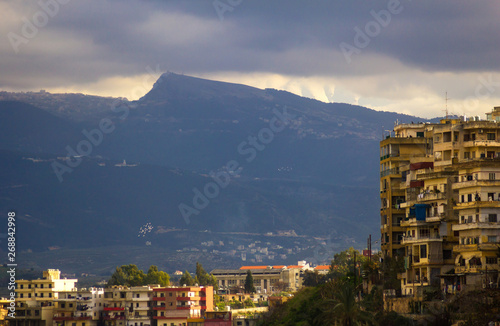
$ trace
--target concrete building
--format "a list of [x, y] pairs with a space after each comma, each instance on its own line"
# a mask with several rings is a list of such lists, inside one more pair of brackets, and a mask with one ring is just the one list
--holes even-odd
[[54, 312], [53, 316], [54, 326], [97, 326], [100, 319], [104, 301], [104, 289], [100, 288], [78, 289], [75, 288], [70, 291], [63, 291], [59, 292], [58, 298], [54, 300]]
[[472, 119], [443, 119], [438, 123], [400, 124], [380, 143], [381, 153], [381, 225], [382, 251], [386, 257], [401, 256], [405, 257], [405, 272], [400, 275], [403, 295], [417, 295], [426, 286], [441, 286], [443, 291], [451, 292], [468, 288], [497, 287], [499, 265], [497, 256], [500, 240], [500, 226], [498, 219], [500, 212], [500, 136], [500, 107], [496, 107], [486, 120]]
[[272, 292], [283, 290], [283, 285], [285, 290], [296, 291], [302, 287], [302, 278], [304, 270], [311, 269], [304, 261], [299, 265], [293, 265], [287, 266], [283, 265], [267, 266], [243, 266], [238, 269], [216, 269], [210, 272], [217, 278], [219, 290], [228, 292], [232, 288], [237, 288], [242, 289], [244, 286], [248, 270], [251, 270], [255, 288], [258, 293], [274, 293]]
[[186, 287], [174, 287], [154, 288], [153, 291], [154, 294], [153, 299], [154, 302], [153, 309], [155, 313], [153, 317], [158, 326], [185, 326], [188, 319], [204, 317], [206, 311], [213, 311], [213, 286], [188, 286]]
[[60, 279], [60, 270], [50, 269], [43, 272], [43, 278], [35, 280], [16, 280], [16, 311], [15, 318], [8, 318], [10, 326], [50, 326], [53, 324], [54, 302], [59, 296], [59, 292], [65, 291], [69, 291], [75, 288], [76, 279]]

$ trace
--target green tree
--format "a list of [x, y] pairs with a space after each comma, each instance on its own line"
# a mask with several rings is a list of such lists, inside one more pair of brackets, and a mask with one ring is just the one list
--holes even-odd
[[128, 265], [122, 265], [121, 267], [117, 267], [115, 271], [108, 282], [108, 286], [114, 285], [137, 286], [143, 285], [146, 276], [142, 270], [139, 270], [137, 266], [133, 264]]
[[255, 288], [252, 274], [250, 270], [247, 271], [247, 276], [246, 276], [244, 288], [245, 288], [245, 292], [250, 293], [254, 293], [256, 292]]
[[374, 324], [376, 323], [371, 313], [362, 309], [356, 299], [357, 288], [352, 282], [344, 281], [338, 281], [333, 284], [333, 297], [329, 299], [326, 299], [327, 308], [325, 310], [323, 315], [325, 323], [332, 323], [332, 320], [336, 320], [345, 326], [359, 325], [361, 323], [367, 323]]
[[397, 277], [398, 273], [404, 272], [405, 268], [404, 267], [404, 257], [394, 256], [396, 257], [385, 257], [385, 258], [382, 264], [382, 271], [384, 283], [384, 289], [394, 289], [397, 291], [401, 291], [401, 283]]
[[116, 285], [133, 286], [138, 286], [152, 284], [160, 284], [161, 286], [165, 286], [169, 285], [169, 281], [170, 277], [167, 273], [158, 270], [157, 266], [152, 265], [149, 269], [147, 275], [135, 265], [131, 264], [129, 265], [122, 265], [121, 267], [117, 267], [115, 271], [108, 282], [108, 286]]
[[215, 276], [206, 272], [203, 267], [198, 261], [196, 264], [196, 270], [195, 283], [199, 284], [201, 286], [213, 286], [216, 291], [218, 286]]
[[316, 271], [310, 271], [306, 270], [304, 274], [303, 283], [304, 286], [316, 286], [320, 284], [325, 283], [327, 276], [325, 275], [321, 275]]
[[146, 276], [146, 284], [158, 284], [161, 286], [168, 286], [170, 283], [170, 277], [167, 273], [163, 271], [159, 271], [157, 266], [153, 265], [151, 265]]
[[198, 261], [196, 264], [196, 277], [199, 284], [200, 285], [207, 285], [209, 281], [208, 279], [209, 277], [208, 273], [204, 270], [203, 266]]
[[196, 282], [188, 271], [186, 270], [183, 274], [179, 281], [179, 283], [181, 286], [185, 284], [187, 286], [193, 286], [195, 283]]

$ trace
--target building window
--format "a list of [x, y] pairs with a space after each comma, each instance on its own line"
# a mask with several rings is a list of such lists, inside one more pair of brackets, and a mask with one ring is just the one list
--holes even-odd
[[420, 258], [427, 258], [427, 246], [425, 245], [421, 245], [420, 248]]
[[486, 264], [491, 264], [489, 265], [497, 264], [497, 257], [486, 257]]
[[491, 243], [496, 243], [497, 241], [497, 236], [488, 236], [488, 242]]
[[495, 180], [495, 173], [489, 173], [489, 180]]
[[497, 214], [489, 214], [488, 217], [488, 222], [492, 223], [496, 223], [497, 221]]
[[487, 140], [495, 140], [495, 133], [487, 133]]

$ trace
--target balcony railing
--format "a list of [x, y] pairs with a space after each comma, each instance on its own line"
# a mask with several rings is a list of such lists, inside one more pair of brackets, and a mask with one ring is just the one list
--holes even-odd
[[483, 243], [479, 244], [465, 244], [457, 245], [453, 246], [453, 251], [459, 252], [468, 251], [481, 251], [479, 250], [487, 251], [491, 251], [498, 250], [500, 244], [498, 243]]
[[436, 241], [442, 241], [443, 239], [444, 238], [438, 235], [429, 235], [427, 236], [421, 236], [409, 237], [405, 237], [402, 239], [402, 243], [405, 244], [416, 242]]
[[385, 170], [380, 173], [380, 176], [383, 177], [394, 174], [396, 174], [396, 175], [400, 173], [399, 171], [399, 167], [394, 168]]

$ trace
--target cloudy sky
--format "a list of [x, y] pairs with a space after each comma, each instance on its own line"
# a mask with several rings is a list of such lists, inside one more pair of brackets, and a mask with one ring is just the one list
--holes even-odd
[[391, 0], [387, 1], [279, 0], [187, 0], [170, 1], [88, 0], [0, 0], [0, 33], [0, 90], [21, 91], [44, 89], [53, 92], [77, 92], [107, 96], [122, 96], [134, 100], [147, 92], [161, 72], [168, 71], [206, 78], [248, 84], [256, 87], [281, 89], [327, 102], [343, 102], [361, 105], [379, 110], [402, 112], [424, 117], [444, 116], [446, 91], [450, 113], [482, 116], [500, 102], [500, 1], [429, 1]]

